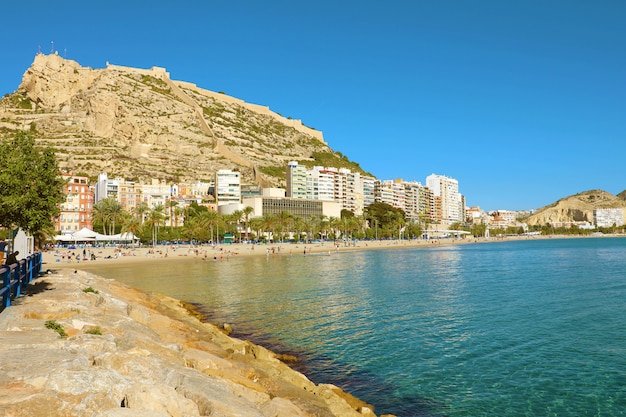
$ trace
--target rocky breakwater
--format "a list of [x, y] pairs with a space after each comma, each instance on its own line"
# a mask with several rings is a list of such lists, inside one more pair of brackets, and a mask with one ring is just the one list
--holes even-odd
[[58, 416], [156, 417], [227, 416], [249, 417], [274, 416], [354, 416], [374, 416], [372, 408], [331, 385], [314, 383], [279, 360], [271, 351], [246, 341], [229, 337], [218, 327], [198, 320], [176, 300], [161, 295], [145, 293], [120, 283], [82, 271], [58, 270], [36, 279], [22, 296], [0, 314], [0, 416]]

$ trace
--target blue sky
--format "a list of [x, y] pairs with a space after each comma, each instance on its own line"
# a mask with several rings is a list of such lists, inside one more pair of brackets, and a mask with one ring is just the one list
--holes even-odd
[[489, 209], [521, 210], [539, 208], [566, 196], [591, 189], [601, 189], [616, 194], [626, 189], [626, 1], [488, 1], [354, 0], [280, 1], [167, 1], [36, 2], [3, 4], [0, 31], [0, 95], [15, 91], [38, 50], [48, 54], [53, 49], [84, 66], [103, 68], [106, 62], [142, 68], [165, 66], [173, 79], [193, 82], [201, 87], [264, 105], [322, 131], [328, 144], [382, 180], [399, 178], [423, 182], [431, 172], [456, 178], [468, 205]]

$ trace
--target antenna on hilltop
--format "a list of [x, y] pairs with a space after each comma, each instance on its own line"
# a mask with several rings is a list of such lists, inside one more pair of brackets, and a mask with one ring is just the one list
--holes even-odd
[[50, 52], [51, 54], [54, 53], [54, 41], [51, 41], [51, 50]]
[[38, 54], [37, 52], [38, 55], [41, 54], [41, 46], [39, 43], [38, 48]]

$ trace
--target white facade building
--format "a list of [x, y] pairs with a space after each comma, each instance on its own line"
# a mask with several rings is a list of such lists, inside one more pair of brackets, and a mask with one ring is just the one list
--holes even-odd
[[378, 180], [376, 178], [367, 176], [362, 176], [361, 178], [363, 194], [364, 203], [364, 208], [368, 207], [375, 202], [375, 194], [376, 184]]
[[622, 208], [606, 208], [604, 209], [595, 209], [593, 212], [594, 218], [594, 222], [597, 227], [603, 227], [622, 226], [624, 223], [624, 214]]
[[288, 162], [286, 173], [286, 193], [288, 198], [307, 198], [307, 167], [300, 165], [296, 161]]
[[426, 179], [426, 186], [431, 189], [435, 197], [439, 197], [441, 206], [441, 222], [445, 225], [450, 225], [459, 222], [464, 222], [463, 215], [464, 208], [463, 205], [463, 200], [459, 192], [458, 181], [455, 179], [441, 175], [431, 174]]
[[241, 203], [241, 181], [239, 172], [230, 170], [219, 170], [216, 172], [215, 187], [215, 198], [218, 206], [225, 204]]
[[319, 166], [315, 166], [311, 170], [307, 172], [307, 198], [313, 200], [334, 201], [335, 175], [335, 171], [329, 170]]

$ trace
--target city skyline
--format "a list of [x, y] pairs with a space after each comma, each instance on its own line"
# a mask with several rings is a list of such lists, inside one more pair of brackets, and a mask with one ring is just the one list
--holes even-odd
[[626, 64], [626, 30], [621, 23], [626, 15], [626, 5], [613, 1], [591, 4], [526, 2], [517, 5], [485, 0], [470, 4], [458, 1], [436, 3], [397, 1], [383, 5], [372, 2], [309, 3], [233, 1], [223, 5], [193, 1], [144, 5], [114, 1], [87, 9], [75, 0], [56, 5], [35, 0], [28, 8], [12, 3], [5, 6], [5, 24], [0, 32], [8, 42], [0, 72], [0, 95], [14, 92], [37, 52], [56, 52], [85, 66], [102, 69], [106, 62], [141, 68], [164, 66], [174, 79], [193, 82], [201, 87], [265, 106], [323, 132], [329, 147], [344, 154], [378, 178], [418, 181], [435, 172], [458, 179], [468, 206], [479, 206], [485, 210], [534, 210], [567, 196], [592, 189], [601, 189], [616, 194], [626, 189], [626, 168], [620, 159], [626, 124], [626, 83], [622, 75]]

